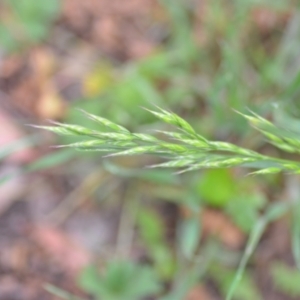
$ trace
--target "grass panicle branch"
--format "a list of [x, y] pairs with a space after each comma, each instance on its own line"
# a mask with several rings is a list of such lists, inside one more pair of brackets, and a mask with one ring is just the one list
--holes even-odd
[[[80, 111], [88, 118], [100, 124], [109, 131], [100, 131], [92, 130], [82, 126], [52, 122], [53, 126], [35, 126], [35, 127], [51, 131], [60, 135], [70, 135], [77, 136], [84, 140], [68, 145], [60, 145], [56, 147], [68, 147], [86, 151], [102, 151], [104, 156], [137, 155], [145, 154], [152, 155], [157, 155], [163, 158], [167, 158], [168, 161], [149, 167], [172, 168], [181, 169], [177, 172], [180, 173], [206, 168], [229, 168], [238, 166], [242, 166], [259, 169], [249, 174], [266, 174], [277, 173], [283, 171], [291, 173], [300, 173], [300, 164], [297, 162], [263, 155], [255, 151], [240, 147], [230, 143], [218, 141], [210, 141], [196, 132], [189, 123], [174, 113], [161, 109], [154, 111], [146, 109], [152, 114], [163, 121], [175, 127], [178, 131], [160, 131], [167, 139], [161, 139], [149, 134], [133, 133], [125, 128], [106, 119], [83, 111]], [[249, 121], [251, 125], [262, 133], [268, 140], [274, 146], [286, 151], [296, 153], [300, 153], [300, 138], [294, 133], [284, 129], [279, 128], [267, 120], [253, 113], [247, 115], [239, 113]]]

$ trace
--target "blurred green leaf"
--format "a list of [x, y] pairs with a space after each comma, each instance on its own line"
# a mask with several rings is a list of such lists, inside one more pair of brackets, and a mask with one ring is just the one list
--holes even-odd
[[162, 51], [158, 53], [148, 57], [139, 62], [137, 66], [138, 71], [140, 75], [141, 76], [150, 80], [167, 78], [172, 76], [172, 75], [174, 71], [174, 55], [173, 55], [167, 51]]
[[55, 0], [44, 2], [32, 0], [3, 0], [11, 6], [14, 11], [20, 18], [21, 19], [25, 21], [30, 21], [39, 19], [40, 20], [50, 19], [58, 13], [60, 5], [60, 2], [57, 0]]
[[17, 48], [23, 47], [34, 42], [36, 42], [44, 38], [48, 31], [50, 24], [58, 14], [60, 9], [61, 4], [59, 0], [44, 1], [26, 0], [4, 0], [4, 2], [10, 9], [11, 14], [8, 19], [6, 18], [5, 22], [0, 24], [0, 35], [2, 43], [1, 44], [6, 51], [18, 50]]
[[173, 255], [166, 242], [164, 233], [165, 229], [164, 224], [162, 220], [157, 213], [153, 211], [144, 209], [140, 211], [138, 218], [138, 223], [141, 237], [143, 242], [146, 246], [150, 256], [154, 262], [154, 267], [162, 277], [169, 279], [173, 275], [175, 268], [174, 260]]
[[299, 272], [300, 272], [300, 212], [299, 201], [297, 201], [298, 204], [293, 211], [292, 216], [292, 250], [295, 261]]
[[235, 196], [236, 190], [236, 182], [232, 176], [229, 170], [225, 169], [213, 169], [211, 170], [205, 171], [196, 187], [195, 186], [196, 191], [203, 201], [208, 204], [215, 207], [223, 207]]
[[79, 154], [73, 149], [63, 149], [65, 150], [61, 150], [51, 153], [40, 158], [26, 166], [25, 170], [28, 171], [34, 171], [41, 170], [57, 166], [69, 161], [77, 156]]
[[2, 47], [3, 47], [9, 52], [14, 50], [17, 46], [17, 42], [14, 38], [13, 40], [11, 33], [7, 27], [0, 23], [0, 38]]
[[246, 266], [258, 243], [268, 224], [278, 219], [288, 212], [288, 210], [291, 209], [291, 204], [284, 202], [279, 202], [269, 205], [264, 215], [257, 220], [254, 224], [248, 240], [237, 270], [231, 282], [226, 295], [226, 300], [231, 300], [233, 298], [245, 271]]
[[228, 214], [230, 215], [233, 220], [242, 230], [246, 232], [250, 232], [254, 223], [258, 220], [259, 216], [258, 211], [263, 208], [266, 203], [266, 199], [261, 194], [257, 194], [253, 193], [254, 194], [238, 194], [233, 200], [229, 201], [225, 209]]
[[140, 232], [142, 237], [148, 246], [160, 244], [164, 239], [164, 224], [158, 214], [150, 210], [143, 209], [139, 214], [138, 221], [140, 228]]
[[200, 241], [201, 235], [201, 225], [199, 219], [200, 218], [196, 215], [195, 217], [188, 219], [182, 221], [179, 228], [178, 233], [179, 237], [179, 246], [183, 254], [187, 259], [191, 260], [195, 254], [196, 252], [197, 247]]
[[182, 67], [188, 67], [192, 60], [197, 56], [198, 52], [197, 45], [193, 39], [191, 27], [191, 22], [189, 16], [188, 3], [184, 1], [180, 0], [160, 0], [160, 3], [165, 7], [168, 12], [170, 16], [172, 29], [171, 40], [170, 44], [175, 51], [178, 56], [178, 60], [182, 63]]
[[115, 164], [108, 160], [104, 160], [103, 165], [104, 169], [113, 174], [124, 177], [129, 178], [135, 178], [140, 179], [162, 185], [170, 184], [172, 185], [176, 185], [180, 182], [178, 176], [177, 178], [175, 174], [170, 171], [166, 170], [153, 170], [149, 169], [143, 170], [139, 169], [127, 168]]
[[149, 267], [123, 261], [111, 261], [108, 265], [104, 275], [100, 275], [94, 267], [90, 267], [83, 272], [80, 279], [81, 286], [88, 292], [97, 297], [97, 299], [116, 300], [138, 300], [146, 296], [154, 295], [160, 292], [161, 287], [154, 271]]
[[[263, 299], [253, 279], [250, 274], [246, 273], [243, 276], [240, 282], [233, 295], [232, 299], [241, 300], [261, 300]], [[227, 294], [231, 284], [234, 278], [234, 274], [235, 272], [222, 266], [217, 266], [215, 265], [210, 272], [211, 276], [217, 283], [221, 291], [224, 296]]]
[[80, 275], [79, 282], [82, 288], [91, 294], [95, 295], [100, 295], [104, 293], [102, 284], [100, 281], [100, 275], [98, 272], [97, 268], [93, 265], [84, 268]]
[[274, 284], [277, 290], [284, 293], [285, 294], [294, 297], [300, 296], [300, 274], [299, 270], [294, 269], [288, 266], [281, 262], [276, 262], [272, 264], [271, 269], [271, 273]]

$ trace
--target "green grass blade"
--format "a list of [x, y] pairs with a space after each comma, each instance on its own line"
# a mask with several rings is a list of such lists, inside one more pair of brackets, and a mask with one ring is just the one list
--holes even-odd
[[260, 218], [253, 228], [247, 243], [246, 248], [244, 252], [233, 281], [230, 286], [229, 290], [226, 297], [226, 300], [232, 300], [236, 289], [240, 281], [241, 280], [247, 264], [257, 245], [267, 225], [271, 222], [283, 216], [287, 212], [290, 207], [290, 203], [277, 203], [270, 207], [262, 218]]
[[296, 265], [300, 272], [300, 208], [298, 207], [293, 211], [293, 215], [292, 234], [292, 250]]
[[70, 161], [72, 159], [77, 156], [77, 152], [72, 149], [65, 149], [57, 152], [51, 153], [40, 158], [29, 164], [25, 167], [24, 171], [29, 172], [41, 170], [60, 165], [63, 163]]
[[0, 160], [3, 159], [8, 156], [15, 152], [22, 150], [34, 145], [37, 141], [37, 138], [33, 136], [29, 137], [27, 137], [20, 139], [19, 139], [1, 147], [0, 152]]
[[69, 293], [52, 285], [48, 284], [44, 286], [45, 290], [54, 295], [62, 299], [69, 300], [85, 300], [82, 298], [80, 298]]
[[259, 241], [265, 229], [266, 225], [265, 219], [261, 219], [255, 224], [251, 233], [248, 241], [242, 258], [240, 262], [239, 266], [232, 283], [229, 289], [228, 293], [226, 297], [226, 300], [231, 300], [233, 297], [235, 291], [239, 283], [242, 278], [244, 271], [249, 260]]

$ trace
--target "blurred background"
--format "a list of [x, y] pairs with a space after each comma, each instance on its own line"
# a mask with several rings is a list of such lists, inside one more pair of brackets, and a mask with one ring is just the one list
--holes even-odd
[[[197, 131], [212, 140], [224, 140], [270, 155], [285, 157], [284, 153], [272, 147], [233, 110], [245, 112], [249, 109], [282, 125], [291, 126], [300, 132], [300, 19], [299, 2], [290, 0], [129, 0], [125, 1], [111, 0], [0, 0], [0, 177], [0, 300], [86, 299], [123, 300], [147, 299], [174, 300], [223, 300], [233, 278], [251, 230], [264, 219], [264, 213], [274, 202], [299, 201], [299, 180], [295, 176], [268, 175], [264, 177], [246, 177], [247, 170], [209, 170], [177, 175], [172, 171], [143, 168], [159, 159], [151, 157], [101, 158], [100, 154], [66, 149], [54, 149], [50, 146], [73, 142], [71, 138], [61, 137], [30, 127], [25, 124], [45, 125], [49, 119], [98, 129], [96, 125], [83, 117], [78, 108], [105, 117], [134, 131], [152, 133], [167, 127], [142, 108], [156, 105], [173, 111], [189, 121]], [[299, 229], [300, 213], [297, 209], [267, 225], [235, 293], [234, 300], [279, 300], [300, 299], [300, 277], [292, 254], [295, 228]]]

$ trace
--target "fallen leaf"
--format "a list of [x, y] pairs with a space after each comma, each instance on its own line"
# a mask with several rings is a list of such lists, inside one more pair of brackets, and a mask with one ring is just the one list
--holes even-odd
[[238, 248], [242, 246], [245, 240], [245, 236], [239, 228], [234, 225], [230, 218], [225, 215], [221, 212], [216, 210], [208, 209], [204, 209], [201, 216], [202, 220], [204, 234], [208, 235], [217, 236], [223, 243], [232, 248]]
[[35, 70], [37, 76], [39, 80], [44, 80], [53, 75], [57, 66], [57, 62], [55, 57], [53, 53], [48, 49], [44, 47], [40, 47], [31, 51], [31, 58], [32, 65]]
[[78, 272], [85, 266], [89, 263], [90, 259], [89, 254], [79, 245], [67, 235], [63, 232], [57, 228], [46, 225], [41, 225], [34, 228], [31, 236], [34, 241], [38, 244], [46, 251], [60, 264], [72, 272]]
[[185, 299], [186, 300], [215, 300], [215, 298], [211, 296], [209, 292], [205, 286], [203, 285], [198, 285], [191, 289]]
[[46, 84], [48, 85], [44, 85], [44, 87], [41, 93], [41, 95], [37, 102], [36, 106], [36, 110], [40, 118], [45, 119], [58, 119], [63, 117], [66, 111], [67, 106], [66, 105], [63, 100], [60, 96], [55, 90], [53, 85], [50, 83]]
[[[14, 121], [5, 111], [0, 109], [0, 149], [7, 147], [14, 144], [20, 140], [25, 137], [25, 133], [21, 129]], [[11, 152], [5, 159], [6, 161], [18, 164], [29, 162], [35, 158], [36, 154], [34, 150], [28, 146], [20, 148], [19, 149], [12, 147]]]
[[290, 13], [286, 11], [285, 12], [281, 12], [274, 10], [270, 9], [270, 7], [265, 7], [267, 8], [259, 7], [261, 8], [254, 9], [252, 13], [252, 16], [255, 23], [263, 33], [267, 33], [273, 30], [277, 27], [282, 28], [282, 25], [286, 22], [289, 17]]

